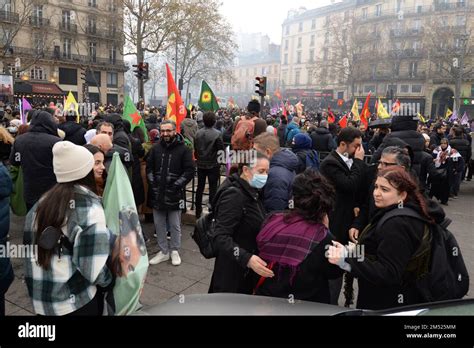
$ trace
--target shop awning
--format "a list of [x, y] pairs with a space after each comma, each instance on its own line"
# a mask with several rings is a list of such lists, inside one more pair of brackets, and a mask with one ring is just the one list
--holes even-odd
[[65, 94], [56, 84], [52, 83], [31, 83], [32, 89], [32, 93], [35, 94], [44, 94], [49, 95], [53, 94], [58, 95], [63, 95]]

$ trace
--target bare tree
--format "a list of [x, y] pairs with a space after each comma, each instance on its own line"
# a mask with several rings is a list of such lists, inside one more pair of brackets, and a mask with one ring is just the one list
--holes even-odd
[[461, 105], [461, 93], [462, 83], [467, 80], [474, 77], [474, 60], [471, 53], [472, 48], [470, 44], [472, 31], [467, 28], [466, 21], [460, 25], [449, 25], [443, 21], [438, 17], [433, 16], [426, 24], [424, 39], [424, 46], [428, 53], [428, 58], [430, 62], [434, 64], [434, 76], [433, 77], [444, 80], [455, 85], [454, 97], [455, 103], [455, 109], [458, 113]]

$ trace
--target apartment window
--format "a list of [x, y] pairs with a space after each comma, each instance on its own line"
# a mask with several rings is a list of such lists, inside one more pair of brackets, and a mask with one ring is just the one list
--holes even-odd
[[69, 59], [71, 59], [71, 55], [72, 39], [68, 38], [65, 38], [63, 41], [63, 57]]
[[35, 80], [45, 80], [46, 78], [46, 76], [42, 67], [36, 66], [30, 70], [30, 77]]
[[95, 42], [89, 42], [89, 56], [92, 62], [96, 62], [97, 52], [97, 43]]
[[11, 0], [1, 0], [0, 3], [0, 10], [8, 12], [11, 12], [12, 10]]
[[290, 33], [290, 26], [289, 25], [285, 27], [285, 35], [289, 35]]
[[329, 43], [329, 36], [330, 36], [329, 32], [326, 32], [325, 35], [325, 44]]
[[472, 84], [471, 87], [471, 97], [474, 97], [474, 84]]
[[274, 67], [274, 73], [277, 74], [278, 74], [278, 67], [276, 64]]
[[315, 35], [311, 35], [310, 46], [314, 46], [315, 44]]
[[97, 5], [97, 1], [95, 0], [88, 0], [88, 6], [91, 7], [95, 7], [96, 9]]
[[111, 24], [110, 22], [109, 29], [109, 33], [110, 37], [115, 37], [117, 31], [116, 29], [116, 25], [113, 21]]
[[330, 23], [330, 18], [331, 17], [327, 16], [325, 18], [325, 24], [327, 27]]
[[300, 22], [299, 24], [298, 31], [301, 32], [303, 31], [303, 22]]
[[441, 25], [445, 27], [449, 25], [449, 21], [448, 16], [442, 16], [441, 19]]
[[312, 19], [311, 29], [313, 30], [316, 29], [316, 19]]
[[295, 85], [299, 85], [300, 83], [300, 74], [301, 74], [299, 70], [295, 72]]
[[377, 68], [374, 64], [371, 69], [372, 71], [372, 78], [375, 78], [377, 73]]
[[77, 85], [78, 80], [77, 77], [77, 69], [61, 68], [59, 68], [59, 84], [73, 85]]
[[307, 84], [310, 85], [312, 84], [313, 78], [313, 71], [312, 69], [308, 69], [307, 72], [308, 72], [307, 79]]
[[403, 83], [400, 87], [400, 93], [409, 93], [409, 87], [411, 86], [404, 84]]
[[86, 74], [86, 80], [89, 85], [92, 86], [100, 87], [101, 85], [101, 72], [99, 71], [94, 71], [88, 70]]
[[396, 7], [396, 12], [398, 13], [402, 10], [403, 0], [397, 0]]
[[87, 29], [88, 33], [92, 34], [96, 34], [96, 19], [91, 17], [89, 17], [88, 20], [88, 27]]
[[287, 71], [283, 71], [281, 75], [282, 83], [282, 84], [286, 84], [288, 79], [288, 73]]
[[302, 37], [298, 38], [298, 41], [297, 48], [301, 48], [302, 46], [302, 38], [300, 38]]
[[377, 4], [375, 10], [375, 14], [378, 18], [379, 17], [382, 15], [382, 4]]
[[466, 1], [464, 0], [457, 0], [457, 7], [462, 8], [464, 8], [466, 4]]
[[466, 16], [464, 15], [458, 15], [456, 18], [456, 25], [459, 26], [465, 26], [466, 22]]
[[417, 19], [413, 21], [413, 29], [417, 31], [419, 31], [421, 28], [421, 20]]
[[117, 10], [117, 4], [116, 0], [109, 0], [109, 3], [108, 10], [112, 12], [116, 12]]
[[416, 77], [417, 73], [417, 71], [418, 63], [416, 62], [411, 62], [409, 68], [409, 76], [412, 77]]
[[439, 74], [440, 73], [443, 71], [443, 63], [441, 62], [437, 62], [436, 65], [436, 70]]
[[312, 62], [314, 61], [314, 51], [315, 53], [314, 49], [311, 49], [309, 52], [309, 61]]
[[118, 74], [114, 72], [107, 72], [107, 87], [116, 88], [118, 85]]
[[71, 19], [71, 12], [68, 10], [63, 10], [62, 13], [62, 24], [63, 28], [68, 29], [70, 29]]
[[364, 93], [375, 92], [376, 88], [375, 90], [375, 85], [365, 85], [364, 88]]
[[416, 52], [417, 51], [421, 49], [421, 43], [418, 41], [414, 41], [413, 44], [413, 48]]
[[38, 54], [38, 55], [43, 53], [45, 45], [45, 36], [40, 33], [34, 33], [33, 36], [33, 43], [36, 54]]
[[418, 84], [416, 85], [412, 85], [412, 93], [421, 93], [422, 91], [422, 85], [418, 85]]
[[284, 57], [284, 64], [287, 65], [288, 65], [288, 54], [285, 54]]
[[297, 53], [297, 62], [296, 62], [297, 64], [301, 64], [301, 61], [302, 53], [303, 52], [299, 51]]
[[367, 19], [368, 17], [368, 8], [362, 8], [362, 19]]
[[117, 53], [117, 49], [115, 45], [112, 45], [109, 49], [109, 61], [111, 64], [115, 64], [116, 63]]
[[284, 45], [286, 51], [287, 49], [288, 51], [289, 45], [289, 40], [285, 40], [285, 47]]
[[34, 20], [36, 25], [40, 25], [42, 24], [43, 14], [43, 5], [35, 5], [33, 9], [33, 13], [34, 17], [37, 17]]

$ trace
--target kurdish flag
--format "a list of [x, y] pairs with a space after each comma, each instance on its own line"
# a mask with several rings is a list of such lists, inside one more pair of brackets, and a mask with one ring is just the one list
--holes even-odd
[[360, 117], [358, 109], [358, 101], [359, 100], [355, 99], [353, 106], [351, 110], [351, 112], [353, 116], [353, 120], [355, 121], [359, 121], [360, 119]]
[[66, 113], [71, 110], [74, 110], [76, 113], [77, 119], [77, 123], [79, 123], [80, 122], [79, 107], [78, 103], [75, 98], [71, 91], [69, 91], [69, 93], [65, 102], [64, 108], [64, 112], [66, 112]]
[[376, 110], [378, 118], [383, 119], [391, 118], [389, 114], [382, 103], [380, 97], [378, 100], [377, 108]]
[[130, 121], [131, 127], [131, 132], [138, 126], [143, 132], [145, 137], [145, 141], [148, 142], [148, 132], [143, 119], [139, 113], [128, 94], [125, 98], [125, 100], [123, 112], [122, 119]]
[[201, 92], [199, 102], [198, 104], [200, 108], [204, 111], [215, 111], [219, 109], [219, 105], [215, 96], [215, 95], [206, 81], [202, 80]]
[[113, 290], [115, 306], [115, 315], [126, 315], [134, 313], [140, 306], [139, 299], [143, 290], [148, 267], [148, 256], [131, 184], [126, 171], [120, 160], [119, 154], [115, 152], [109, 171], [103, 199], [104, 210], [107, 226], [113, 235], [113, 249], [111, 257], [111, 269], [116, 278]]
[[168, 119], [176, 123], [177, 134], [181, 132], [180, 127], [181, 122], [184, 120], [187, 114], [181, 95], [180, 95], [177, 87], [168, 64], [166, 64], [167, 74], [168, 94], [167, 113], [166, 115]]

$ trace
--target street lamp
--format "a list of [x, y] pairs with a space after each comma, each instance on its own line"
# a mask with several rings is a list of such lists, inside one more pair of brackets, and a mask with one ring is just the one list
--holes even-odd
[[461, 91], [463, 79], [464, 71], [464, 61], [466, 53], [467, 42], [470, 36], [465, 32], [458, 36], [456, 55], [453, 59], [453, 65], [452, 63], [453, 68], [457, 70], [456, 79], [455, 94], [455, 104], [456, 102], [455, 108], [458, 114], [460, 113], [461, 101], [460, 93]]

